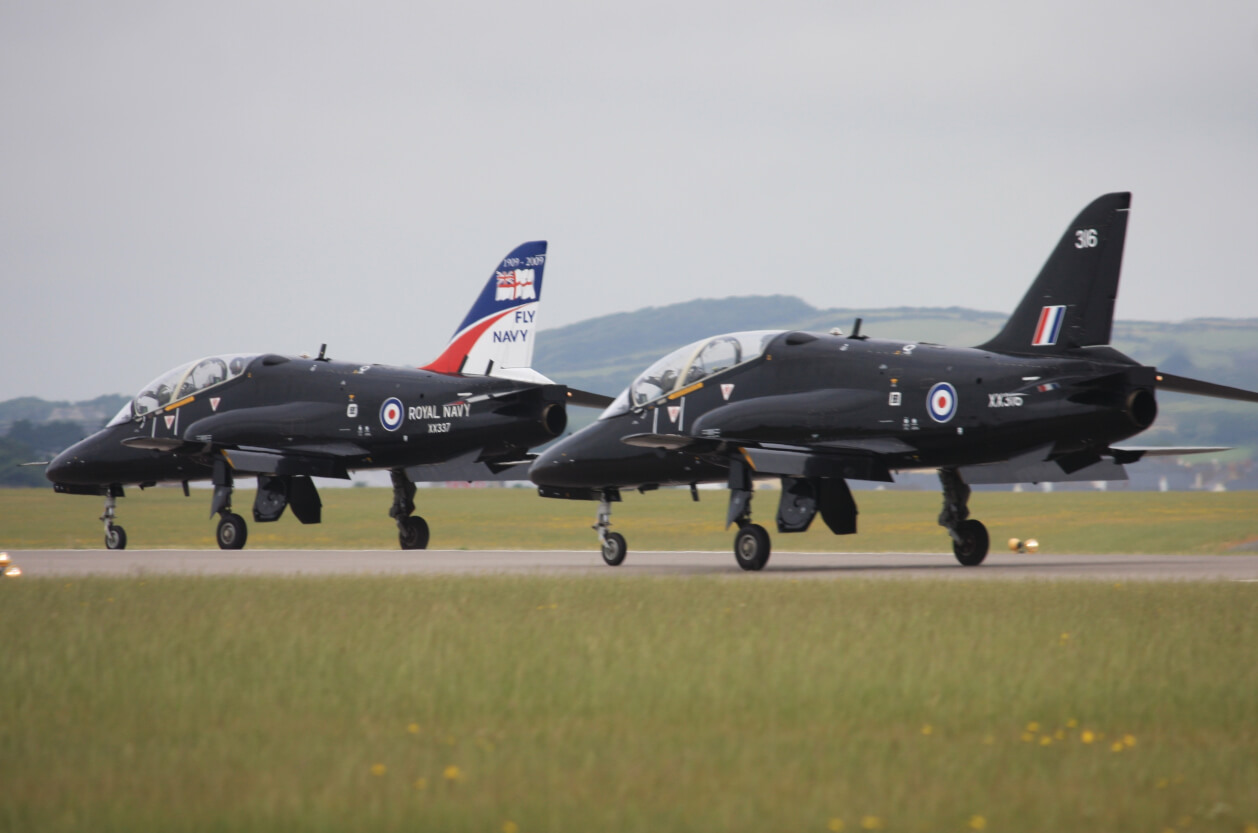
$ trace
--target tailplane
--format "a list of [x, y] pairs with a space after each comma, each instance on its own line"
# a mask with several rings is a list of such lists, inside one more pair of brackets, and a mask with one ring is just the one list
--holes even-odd
[[541, 295], [547, 248], [546, 240], [524, 243], [512, 251], [499, 265], [441, 355], [422, 369], [440, 373], [474, 375], [521, 375], [502, 371], [529, 369], [532, 361], [536, 316]]
[[978, 348], [995, 352], [1034, 355], [1065, 353], [1077, 348], [1109, 344], [1122, 260], [1131, 193], [1110, 193], [1093, 201], [1075, 218], [1017, 308], [998, 335]]

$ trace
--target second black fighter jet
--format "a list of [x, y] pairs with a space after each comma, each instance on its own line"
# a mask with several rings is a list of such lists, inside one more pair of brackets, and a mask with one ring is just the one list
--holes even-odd
[[605, 562], [616, 566], [626, 557], [625, 537], [609, 530], [611, 507], [623, 489], [726, 481], [731, 491], [726, 523], [739, 526], [733, 547], [738, 565], [749, 570], [763, 569], [771, 552], [768, 532], [750, 519], [754, 476], [780, 476], [782, 489], [775, 524], [781, 533], [806, 531], [818, 512], [835, 535], [856, 532], [857, 508], [847, 480], [892, 481], [894, 471], [937, 468], [945, 498], [939, 523], [948, 530], [956, 559], [967, 567], [982, 563], [989, 549], [985, 525], [968, 515], [969, 484], [1126, 479], [1123, 466], [1149, 454], [1183, 454], [1207, 449], [1125, 447], [1116, 445], [1153, 425], [1159, 390], [1258, 402], [1256, 393], [1172, 375], [1140, 364], [1109, 345], [1131, 195], [1117, 192], [1096, 199], [1077, 216], [1002, 331], [975, 348], [953, 348], [912, 341], [873, 339], [860, 333], [859, 321], [851, 334], [765, 331], [719, 335], [677, 349], [640, 374], [595, 423], [543, 451], [529, 471], [543, 497], [599, 500], [597, 530]]

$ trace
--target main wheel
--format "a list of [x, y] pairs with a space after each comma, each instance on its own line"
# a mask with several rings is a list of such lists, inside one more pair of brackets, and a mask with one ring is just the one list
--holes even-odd
[[603, 540], [601, 550], [603, 559], [608, 566], [619, 566], [625, 559], [627, 552], [627, 545], [625, 539], [621, 534], [614, 532], [608, 532]]
[[426, 549], [429, 541], [429, 529], [425, 520], [419, 516], [408, 516], [399, 527], [399, 542], [402, 550]]
[[744, 570], [753, 571], [761, 570], [768, 562], [770, 555], [770, 537], [764, 528], [757, 524], [747, 524], [740, 528], [735, 538], [734, 551], [738, 565]]
[[243, 518], [235, 513], [229, 513], [222, 516], [217, 529], [217, 542], [221, 549], [228, 550], [236, 550], [243, 549], [247, 538], [247, 527]]
[[989, 535], [984, 525], [979, 521], [971, 519], [962, 522], [956, 529], [961, 541], [954, 540], [953, 547], [955, 556], [960, 564], [964, 566], [977, 566], [983, 562], [988, 552], [989, 546]]
[[118, 525], [111, 525], [105, 535], [105, 542], [108, 549], [113, 550], [122, 550], [126, 548], [127, 540], [126, 534], [124, 528]]

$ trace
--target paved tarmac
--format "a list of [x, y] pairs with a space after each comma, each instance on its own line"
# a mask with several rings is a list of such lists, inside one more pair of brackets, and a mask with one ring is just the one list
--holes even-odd
[[9, 552], [26, 577], [61, 577], [93, 575], [140, 576], [154, 574], [231, 575], [463, 574], [632, 576], [637, 575], [675, 576], [706, 575], [819, 579], [886, 578], [1085, 580], [1188, 580], [1258, 582], [1258, 555], [1089, 555], [992, 553], [980, 568], [962, 568], [950, 554], [834, 554], [775, 552], [761, 574], [749, 575], [737, 567], [730, 552], [630, 552], [622, 567], [607, 568], [596, 551], [457, 551], [199, 550], [43, 550]]

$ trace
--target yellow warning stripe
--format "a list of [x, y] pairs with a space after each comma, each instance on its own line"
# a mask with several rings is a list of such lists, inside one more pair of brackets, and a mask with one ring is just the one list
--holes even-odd
[[698, 382], [671, 394], [667, 398], [670, 400], [676, 399], [702, 388], [705, 384], [702, 382]]
[[231, 459], [226, 450], [221, 450], [222, 455], [233, 469], [236, 468], [233, 461]]
[[166, 406], [163, 410], [167, 411], [171, 411], [183, 406], [189, 404], [195, 400], [195, 396], [189, 396], [184, 399]]
[[747, 449], [743, 447], [739, 447], [739, 450], [748, 465], [754, 472], [757, 468], [752, 459], [747, 451]]

